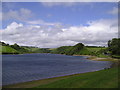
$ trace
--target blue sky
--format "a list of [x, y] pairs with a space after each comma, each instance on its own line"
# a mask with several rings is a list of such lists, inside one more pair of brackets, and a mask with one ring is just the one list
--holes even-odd
[[[2, 21], [3, 24], [2, 27], [5, 33], [7, 33], [7, 29], [11, 29], [12, 28], [16, 29], [18, 25], [18, 27], [22, 27], [28, 29], [27, 26], [34, 26], [41, 27], [38, 31], [42, 30], [46, 36], [45, 39], [46, 39], [51, 35], [60, 33], [65, 36], [66, 33], [68, 29], [68, 32], [75, 33], [79, 32], [80, 34], [80, 35], [77, 36], [82, 36], [81, 34], [84, 34], [83, 31], [79, 31], [83, 29], [81, 28], [86, 28], [91, 29], [92, 25], [96, 25], [102, 26], [100, 25], [106, 23], [108, 22], [117, 20], [117, 9], [118, 3], [112, 2], [87, 2], [81, 3], [83, 2], [75, 3], [76, 2], [68, 3], [70, 2], [62, 3], [55, 3], [53, 2], [49, 3], [41, 2], [43, 3], [37, 2], [10, 2], [12, 3], [3, 2], [2, 5], [3, 20]], [[101, 42], [101, 45], [105, 45], [105, 43], [107, 40], [117, 36], [113, 35], [105, 40], [100, 40], [95, 39], [88, 43], [89, 41], [87, 42], [87, 37], [85, 37], [86, 39], [82, 40], [77, 40], [78, 37], [72, 36], [69, 35], [68, 37], [64, 37], [63, 39], [68, 38], [72, 38], [65, 42], [70, 42], [71, 43], [67, 43], [64, 45], [71, 45], [81, 42], [85, 43], [87, 45], [94, 45], [93, 42], [94, 41], [96, 40], [96, 44], [95, 45], [99, 44]], [[39, 43], [37, 43], [38, 39], [35, 43], [36, 44], [27, 43], [22, 43], [25, 41], [23, 37], [23, 42], [20, 39], [20, 41], [4, 39], [3, 41], [10, 43], [14, 43], [16, 42], [22, 45], [31, 45], [41, 47], [45, 46], [46, 47], [55, 47], [63, 45], [64, 42], [62, 42], [63, 44], [52, 44], [54, 45], [49, 44], [52, 43], [54, 43], [54, 41], [52, 41], [50, 43], [47, 41], [46, 42], [40, 41], [40, 43], [47, 43], [45, 45], [41, 46], [38, 45]], [[110, 25], [114, 25], [113, 23], [111, 24], [108, 23], [109, 28], [111, 27]], [[39, 39], [39, 34], [37, 38], [35, 34], [35, 38]], [[73, 27], [76, 30], [72, 31]], [[98, 31], [96, 30], [95, 32], [99, 33]], [[52, 32], [57, 32], [55, 33], [50, 33]], [[66, 31], [63, 31], [64, 28]], [[88, 34], [91, 35], [92, 35], [92, 33]], [[24, 29], [23, 32], [25, 31], [26, 32]], [[47, 31], [47, 32], [45, 31], [46, 29]], [[59, 37], [60, 38], [64, 36]], [[34, 38], [33, 41], [35, 41]], [[11, 28], [6, 28], [9, 27]]]
[[[73, 25], [77, 25], [84, 24], [85, 26], [86, 22], [99, 19], [106, 19], [115, 18], [116, 16], [117, 15], [113, 15], [108, 13], [113, 7], [117, 7], [117, 3], [109, 2], [110, 3], [106, 2], [108, 3], [103, 2], [99, 3], [101, 2], [94, 3], [96, 2], [87, 3], [89, 2], [85, 3], [85, 2], [83, 3], [79, 2], [81, 3], [76, 3], [70, 6], [64, 5], [64, 4], [49, 6], [48, 4], [48, 6], [43, 4], [39, 2], [34, 2], [36, 3], [30, 2], [15, 2], [17, 3], [12, 2], [10, 3], [3, 3], [3, 12], [9, 12], [7, 11], [12, 10], [19, 11], [19, 9], [24, 8], [29, 9], [27, 10], [31, 10], [31, 11], [34, 15], [34, 17], [28, 19], [30, 20], [34, 20], [41, 19], [45, 21], [46, 22], [59, 22], [64, 24]], [[8, 20], [10, 19], [3, 21], [3, 28], [4, 28], [13, 21], [15, 20]], [[17, 20], [16, 20], [14, 21], [21, 22]]]

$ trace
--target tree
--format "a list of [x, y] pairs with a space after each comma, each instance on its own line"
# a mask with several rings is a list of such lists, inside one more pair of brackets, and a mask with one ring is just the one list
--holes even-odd
[[5, 43], [0, 41], [0, 45], [5, 46], [7, 45]]
[[17, 50], [21, 49], [20, 48], [20, 46], [15, 43], [14, 45], [11, 45], [11, 47]]
[[76, 49], [77, 50], [81, 50], [84, 46], [84, 44], [80, 43], [79, 43], [74, 46]]
[[112, 55], [120, 55], [120, 38], [113, 38], [113, 39], [108, 41], [108, 45], [109, 51], [110, 51]]

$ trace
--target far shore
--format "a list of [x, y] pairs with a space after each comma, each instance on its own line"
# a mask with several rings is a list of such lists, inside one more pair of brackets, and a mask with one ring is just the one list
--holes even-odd
[[73, 55], [76, 56], [87, 56], [88, 61], [89, 60], [102, 61], [108, 61], [112, 62], [112, 65], [109, 67], [112, 68], [118, 66], [120, 63], [119, 59], [109, 57], [103, 58], [95, 56], [87, 55]]
[[75, 56], [87, 56], [88, 61], [89, 60], [102, 61], [114, 61], [112, 62], [117, 61], [118, 61], [118, 59], [109, 57], [103, 58], [95, 56], [87, 55], [72, 55]]

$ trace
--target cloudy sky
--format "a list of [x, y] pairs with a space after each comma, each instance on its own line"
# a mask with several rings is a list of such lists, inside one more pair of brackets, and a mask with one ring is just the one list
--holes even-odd
[[55, 48], [61, 46], [70, 45], [74, 45], [80, 42], [85, 44], [86, 45], [94, 45], [105, 46], [107, 45], [107, 41], [113, 38], [118, 37], [118, 28], [117, 23], [118, 25], [117, 19], [118, 7], [118, 3], [116, 2], [76, 2], [78, 3], [72, 2], [22, 2], [2, 2], [2, 12], [2, 18], [0, 18], [1, 21], [2, 19], [2, 28], [0, 31], [2, 34], [2, 38], [0, 41], [3, 41], [7, 43], [12, 44], [16, 43], [20, 45], [29, 46], [35, 46], [43, 48]]

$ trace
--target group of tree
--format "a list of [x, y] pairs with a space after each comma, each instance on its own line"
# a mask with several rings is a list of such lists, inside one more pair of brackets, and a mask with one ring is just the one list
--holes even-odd
[[108, 49], [111, 55], [114, 56], [115, 55], [120, 56], [120, 38], [113, 38], [113, 39], [108, 41]]
[[4, 46], [8, 46], [10, 45], [0, 41], [0, 45]]

